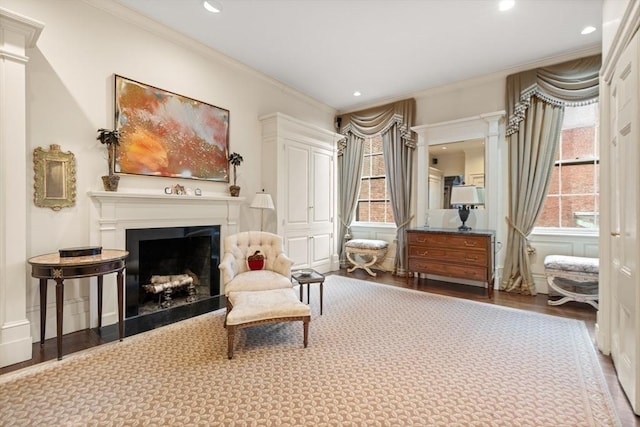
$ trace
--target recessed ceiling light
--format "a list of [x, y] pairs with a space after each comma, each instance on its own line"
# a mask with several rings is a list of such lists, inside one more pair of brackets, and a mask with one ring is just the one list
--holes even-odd
[[596, 28], [592, 26], [586, 26], [581, 32], [582, 35], [586, 35], [592, 33], [596, 31]]
[[353, 94], [353, 96], [357, 97], [361, 96], [361, 92], [357, 91], [356, 90]]
[[204, 8], [208, 11], [214, 13], [220, 13], [222, 10], [222, 5], [221, 1], [217, 0], [205, 0], [203, 3]]
[[501, 11], [505, 11], [509, 10], [513, 8], [515, 4], [515, 0], [503, 0], [499, 2], [499, 10]]

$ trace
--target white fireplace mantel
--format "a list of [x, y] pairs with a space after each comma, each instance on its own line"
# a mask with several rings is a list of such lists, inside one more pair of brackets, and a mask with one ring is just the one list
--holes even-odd
[[[109, 249], [126, 249], [126, 229], [134, 229], [191, 226], [219, 225], [221, 244], [225, 237], [238, 232], [238, 224], [241, 206], [246, 198], [223, 195], [189, 196], [139, 192], [123, 192], [89, 191], [88, 194], [93, 203], [91, 215], [90, 244]], [[117, 323], [117, 308], [116, 293], [106, 289], [115, 289], [115, 277], [105, 276], [105, 292], [103, 302], [103, 325]], [[91, 288], [91, 304], [90, 323], [92, 328], [98, 324], [97, 309], [97, 295], [93, 286]]]

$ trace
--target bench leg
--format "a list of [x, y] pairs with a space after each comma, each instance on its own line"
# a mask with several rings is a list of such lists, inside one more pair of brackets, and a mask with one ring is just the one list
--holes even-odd
[[553, 301], [551, 300], [547, 301], [548, 305], [554, 306], [561, 305], [567, 302], [572, 301], [580, 302], [589, 304], [595, 308], [595, 309], [599, 309], [598, 301], [598, 294], [586, 294], [574, 292], [562, 288], [554, 282], [555, 276], [548, 275], [546, 279], [550, 289], [554, 290], [563, 297], [558, 300]]
[[348, 269], [347, 272], [353, 272], [356, 268], [361, 268], [368, 272], [373, 277], [377, 276], [377, 273], [373, 272], [369, 267], [373, 265], [377, 262], [377, 255], [369, 255], [373, 258], [368, 262], [363, 263], [357, 262], [351, 257], [351, 253], [347, 251], [346, 255], [348, 259], [354, 266]]
[[227, 325], [228, 341], [228, 359], [233, 359], [234, 343], [236, 326], [234, 325]]
[[306, 316], [303, 320], [303, 342], [304, 348], [307, 348], [308, 342], [308, 332], [309, 328], [310, 316]]

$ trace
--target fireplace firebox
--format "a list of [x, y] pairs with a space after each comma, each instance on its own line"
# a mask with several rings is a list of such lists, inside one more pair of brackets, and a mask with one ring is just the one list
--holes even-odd
[[218, 265], [220, 253], [220, 225], [196, 226], [134, 229], [126, 229], [126, 248], [129, 252], [125, 280], [126, 291], [125, 316], [129, 318], [199, 303], [215, 298], [219, 300], [220, 288]]

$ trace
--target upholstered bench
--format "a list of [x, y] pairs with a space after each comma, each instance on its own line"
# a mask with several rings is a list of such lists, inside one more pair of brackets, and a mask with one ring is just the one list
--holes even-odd
[[581, 257], [557, 255], [549, 255], [544, 258], [545, 273], [550, 289], [560, 294], [563, 298], [548, 301], [548, 305], [559, 305], [571, 301], [587, 303], [598, 309], [598, 298], [599, 262], [598, 258]]
[[[371, 271], [370, 267], [378, 261], [378, 258], [382, 258], [385, 256], [388, 249], [388, 242], [381, 240], [359, 239], [352, 239], [345, 243], [345, 247], [346, 257], [353, 266], [346, 271], [351, 272], [358, 268], [364, 269], [366, 271], [372, 276], [376, 276], [376, 273]], [[362, 258], [361, 262], [353, 257], [358, 256]]]
[[246, 291], [230, 292], [228, 296], [228, 304], [231, 308], [226, 317], [226, 325], [228, 336], [228, 358], [232, 359], [233, 355], [235, 332], [239, 329], [266, 323], [293, 321], [303, 321], [303, 344], [306, 349], [308, 340], [308, 327], [310, 320], [310, 307], [299, 300], [294, 290], [290, 288], [259, 291]]

